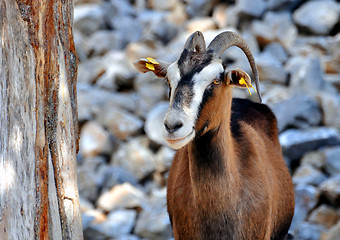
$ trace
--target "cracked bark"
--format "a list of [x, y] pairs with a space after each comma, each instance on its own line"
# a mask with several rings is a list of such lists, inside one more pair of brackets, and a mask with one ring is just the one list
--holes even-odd
[[72, 33], [73, 5], [73, 0], [0, 0], [0, 127], [1, 131], [0, 138], [0, 239], [70, 239], [74, 240], [83, 239], [78, 192], [76, 181], [76, 154], [78, 150], [78, 131], [76, 89], [77, 63]]

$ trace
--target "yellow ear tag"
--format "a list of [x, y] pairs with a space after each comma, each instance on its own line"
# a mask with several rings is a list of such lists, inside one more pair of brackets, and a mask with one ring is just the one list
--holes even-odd
[[[246, 85], [247, 88], [250, 95], [251, 95], [251, 92], [249, 88], [247, 83], [243, 77], [239, 80], [239, 84], [242, 85]], [[250, 87], [253, 88], [256, 93], [257, 93], [257, 92], [254, 87], [250, 84]]]
[[160, 64], [152, 58], [151, 57], [147, 57], [148, 62], [145, 63], [146, 67], [150, 70], [154, 71], [155, 69], [154, 64], [157, 64], [155, 65]]

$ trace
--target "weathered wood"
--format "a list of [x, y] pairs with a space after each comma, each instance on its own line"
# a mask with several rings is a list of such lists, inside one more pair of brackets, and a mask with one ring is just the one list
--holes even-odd
[[83, 239], [78, 192], [76, 182], [76, 153], [78, 149], [78, 129], [76, 93], [76, 85], [77, 65], [72, 32], [73, 6], [72, 0], [51, 0], [47, 1], [39, 0], [0, 0], [0, 127], [1, 131], [0, 138], [0, 239]]

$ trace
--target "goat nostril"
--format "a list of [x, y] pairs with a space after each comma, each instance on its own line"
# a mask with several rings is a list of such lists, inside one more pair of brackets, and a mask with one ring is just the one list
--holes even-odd
[[183, 125], [183, 123], [181, 122], [177, 122], [173, 124], [171, 124], [165, 121], [164, 124], [165, 128], [169, 133], [173, 133], [180, 129]]

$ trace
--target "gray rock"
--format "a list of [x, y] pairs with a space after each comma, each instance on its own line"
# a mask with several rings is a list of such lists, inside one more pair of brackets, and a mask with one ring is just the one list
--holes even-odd
[[313, 126], [317, 126], [320, 124], [322, 117], [321, 112], [319, 108], [318, 103], [315, 99], [305, 95], [296, 95], [288, 99], [278, 102], [274, 104], [270, 104], [270, 106], [276, 116], [278, 122], [278, 126], [279, 132], [281, 132], [289, 127], [293, 127], [297, 128], [306, 129]]
[[267, 45], [266, 45], [263, 51], [264, 54], [268, 54], [274, 57], [282, 63], [284, 63], [287, 61], [288, 57], [288, 55], [286, 51], [282, 45], [278, 42], [273, 42]]
[[110, 166], [104, 165], [106, 166], [102, 166], [102, 168], [98, 169], [98, 173], [105, 177], [104, 178], [101, 192], [105, 192], [110, 190], [113, 187], [117, 185], [125, 183], [129, 183], [134, 186], [137, 186], [137, 178], [124, 168], [117, 166]]
[[304, 186], [305, 185], [297, 185], [295, 189], [295, 211], [292, 223], [290, 229], [291, 232], [295, 232], [295, 231], [299, 226], [299, 225], [305, 221], [309, 213], [317, 204], [319, 200], [320, 193], [318, 189], [312, 186], [308, 185]]
[[173, 10], [178, 2], [177, 0], [171, 0], [167, 1], [161, 0], [151, 0], [149, 4], [150, 4], [152, 9], [157, 10], [163, 11], [166, 10]]
[[328, 229], [335, 225], [340, 218], [339, 213], [332, 207], [322, 204], [314, 210], [311, 214], [308, 219], [308, 221], [324, 226], [327, 230]]
[[264, 0], [237, 0], [236, 5], [239, 11], [239, 14], [258, 18], [262, 16], [262, 15], [266, 9], [266, 1]]
[[84, 61], [79, 64], [78, 67], [78, 82], [82, 83], [93, 84], [97, 81], [100, 76], [106, 72], [105, 62], [104, 64], [103, 58], [99, 57], [95, 57]]
[[148, 209], [148, 202], [146, 197], [144, 193], [140, 190], [128, 183], [123, 184], [114, 186], [110, 191], [104, 193], [99, 197], [97, 201], [97, 205], [99, 208], [109, 212], [117, 209], [132, 208], [137, 208]]
[[154, 106], [154, 107], [149, 113], [146, 118], [144, 129], [148, 137], [153, 141], [157, 143], [162, 145], [166, 145], [166, 140], [165, 142], [163, 134], [164, 124], [164, 118], [167, 111], [169, 107], [169, 103], [167, 102], [161, 102]]
[[294, 12], [293, 17], [295, 22], [300, 26], [307, 29], [311, 32], [317, 34], [328, 34], [333, 27], [338, 22], [340, 13], [340, 5], [334, 1], [323, 1], [319, 0], [317, 1], [309, 1], [304, 4]]
[[329, 230], [324, 236], [323, 240], [338, 240], [340, 235], [340, 221], [338, 221], [338, 223]]
[[165, 208], [162, 208], [164, 209], [153, 211], [143, 211], [140, 215], [137, 221], [134, 231], [135, 234], [143, 238], [149, 239], [152, 240], [159, 240], [168, 239], [172, 236], [172, 232], [170, 222], [168, 215], [168, 214]]
[[302, 165], [296, 170], [293, 176], [293, 183], [296, 185], [313, 185], [317, 186], [327, 179], [326, 175], [324, 174], [319, 170], [315, 168], [310, 165]]
[[306, 223], [301, 223], [296, 230], [295, 234], [294, 235], [294, 239], [305, 240], [320, 240], [322, 235], [326, 230], [323, 226], [315, 224], [310, 224], [312, 223], [304, 222]]
[[203, 17], [199, 18], [194, 18], [188, 21], [187, 24], [186, 28], [188, 32], [201, 31], [203, 32], [209, 30], [215, 30], [216, 28], [216, 24], [212, 18], [210, 17]]
[[261, 54], [261, 55], [257, 57], [256, 62], [261, 80], [271, 81], [272, 82], [281, 84], [286, 85], [288, 79], [288, 75], [281, 62], [274, 55], [270, 54]]
[[104, 29], [104, 14], [103, 10], [100, 5], [94, 4], [85, 4], [81, 5], [78, 5], [74, 7], [74, 28], [78, 30], [82, 33], [86, 35], [89, 35], [100, 29]]
[[89, 37], [88, 44], [89, 51], [92, 55], [96, 56], [97, 55], [103, 55], [112, 49], [123, 49], [124, 46], [125, 48], [125, 41], [119, 33], [120, 32], [115, 31], [105, 30], [101, 30], [97, 31]]
[[297, 30], [295, 26], [292, 21], [291, 15], [287, 12], [277, 13], [271, 12], [267, 12], [264, 17], [263, 21], [257, 21], [259, 20], [254, 21], [251, 25], [251, 30], [256, 37], [260, 45], [264, 46], [269, 43], [276, 41], [280, 42], [286, 49], [290, 48], [294, 43], [296, 39], [297, 35]]
[[335, 148], [330, 148], [326, 149], [323, 151], [325, 158], [325, 168], [326, 170], [331, 176], [340, 175], [340, 147], [333, 147]]
[[123, 109], [117, 107], [113, 107], [109, 109], [103, 109], [99, 115], [97, 120], [102, 124], [109, 129], [113, 136], [121, 140], [127, 140], [129, 137], [137, 135], [142, 129], [143, 125], [143, 121], [136, 116], [129, 112]]
[[111, 154], [114, 148], [114, 143], [110, 137], [110, 134], [100, 125], [96, 122], [95, 121], [91, 121], [84, 124], [84, 125], [81, 129], [80, 134], [79, 149], [79, 153], [84, 157], [90, 157], [95, 156], [101, 154]]
[[337, 94], [323, 93], [319, 93], [318, 96], [320, 100], [321, 105], [323, 112], [323, 121], [324, 125], [336, 127], [336, 128], [340, 129], [340, 107], [339, 109], [340, 103], [340, 96]]
[[121, 146], [121, 147], [116, 153], [112, 155], [111, 162], [114, 165], [123, 167], [130, 172], [139, 180], [143, 179], [152, 173], [155, 169], [155, 158], [154, 153], [150, 150], [149, 146], [150, 142], [146, 137], [137, 137], [139, 138], [132, 139], [127, 143]]
[[79, 31], [75, 30], [73, 32], [74, 41], [79, 61], [81, 62], [86, 60], [90, 52], [90, 48], [88, 43], [88, 39]]
[[339, 205], [340, 203], [340, 175], [337, 175], [337, 176], [329, 178], [329, 179], [325, 181], [321, 184], [320, 189], [322, 193], [331, 203], [335, 205]]
[[282, 146], [283, 154], [289, 158], [295, 160], [293, 159], [298, 159], [302, 157], [306, 152], [318, 149], [325, 146], [332, 146], [340, 144], [340, 134], [338, 130], [333, 128], [323, 127], [318, 127], [316, 128], [312, 128], [304, 130], [291, 129], [284, 132], [279, 135], [279, 139]]
[[317, 169], [324, 169], [325, 163], [325, 158], [324, 154], [320, 151], [313, 151], [309, 152], [306, 152], [308, 153], [304, 154], [301, 160], [301, 165], [308, 165], [312, 166]]
[[86, 238], [95, 240], [100, 239], [114, 238], [121, 237], [130, 233], [134, 225], [137, 213], [133, 210], [119, 210], [109, 213], [106, 220], [102, 223], [92, 224], [88, 226], [84, 233]]
[[166, 146], [162, 146], [157, 153], [155, 158], [156, 164], [156, 171], [162, 173], [169, 170], [176, 152], [176, 151]]
[[192, 17], [205, 16], [212, 11], [216, 1], [204, 0], [193, 0], [188, 2], [186, 6], [186, 10], [189, 16]]

